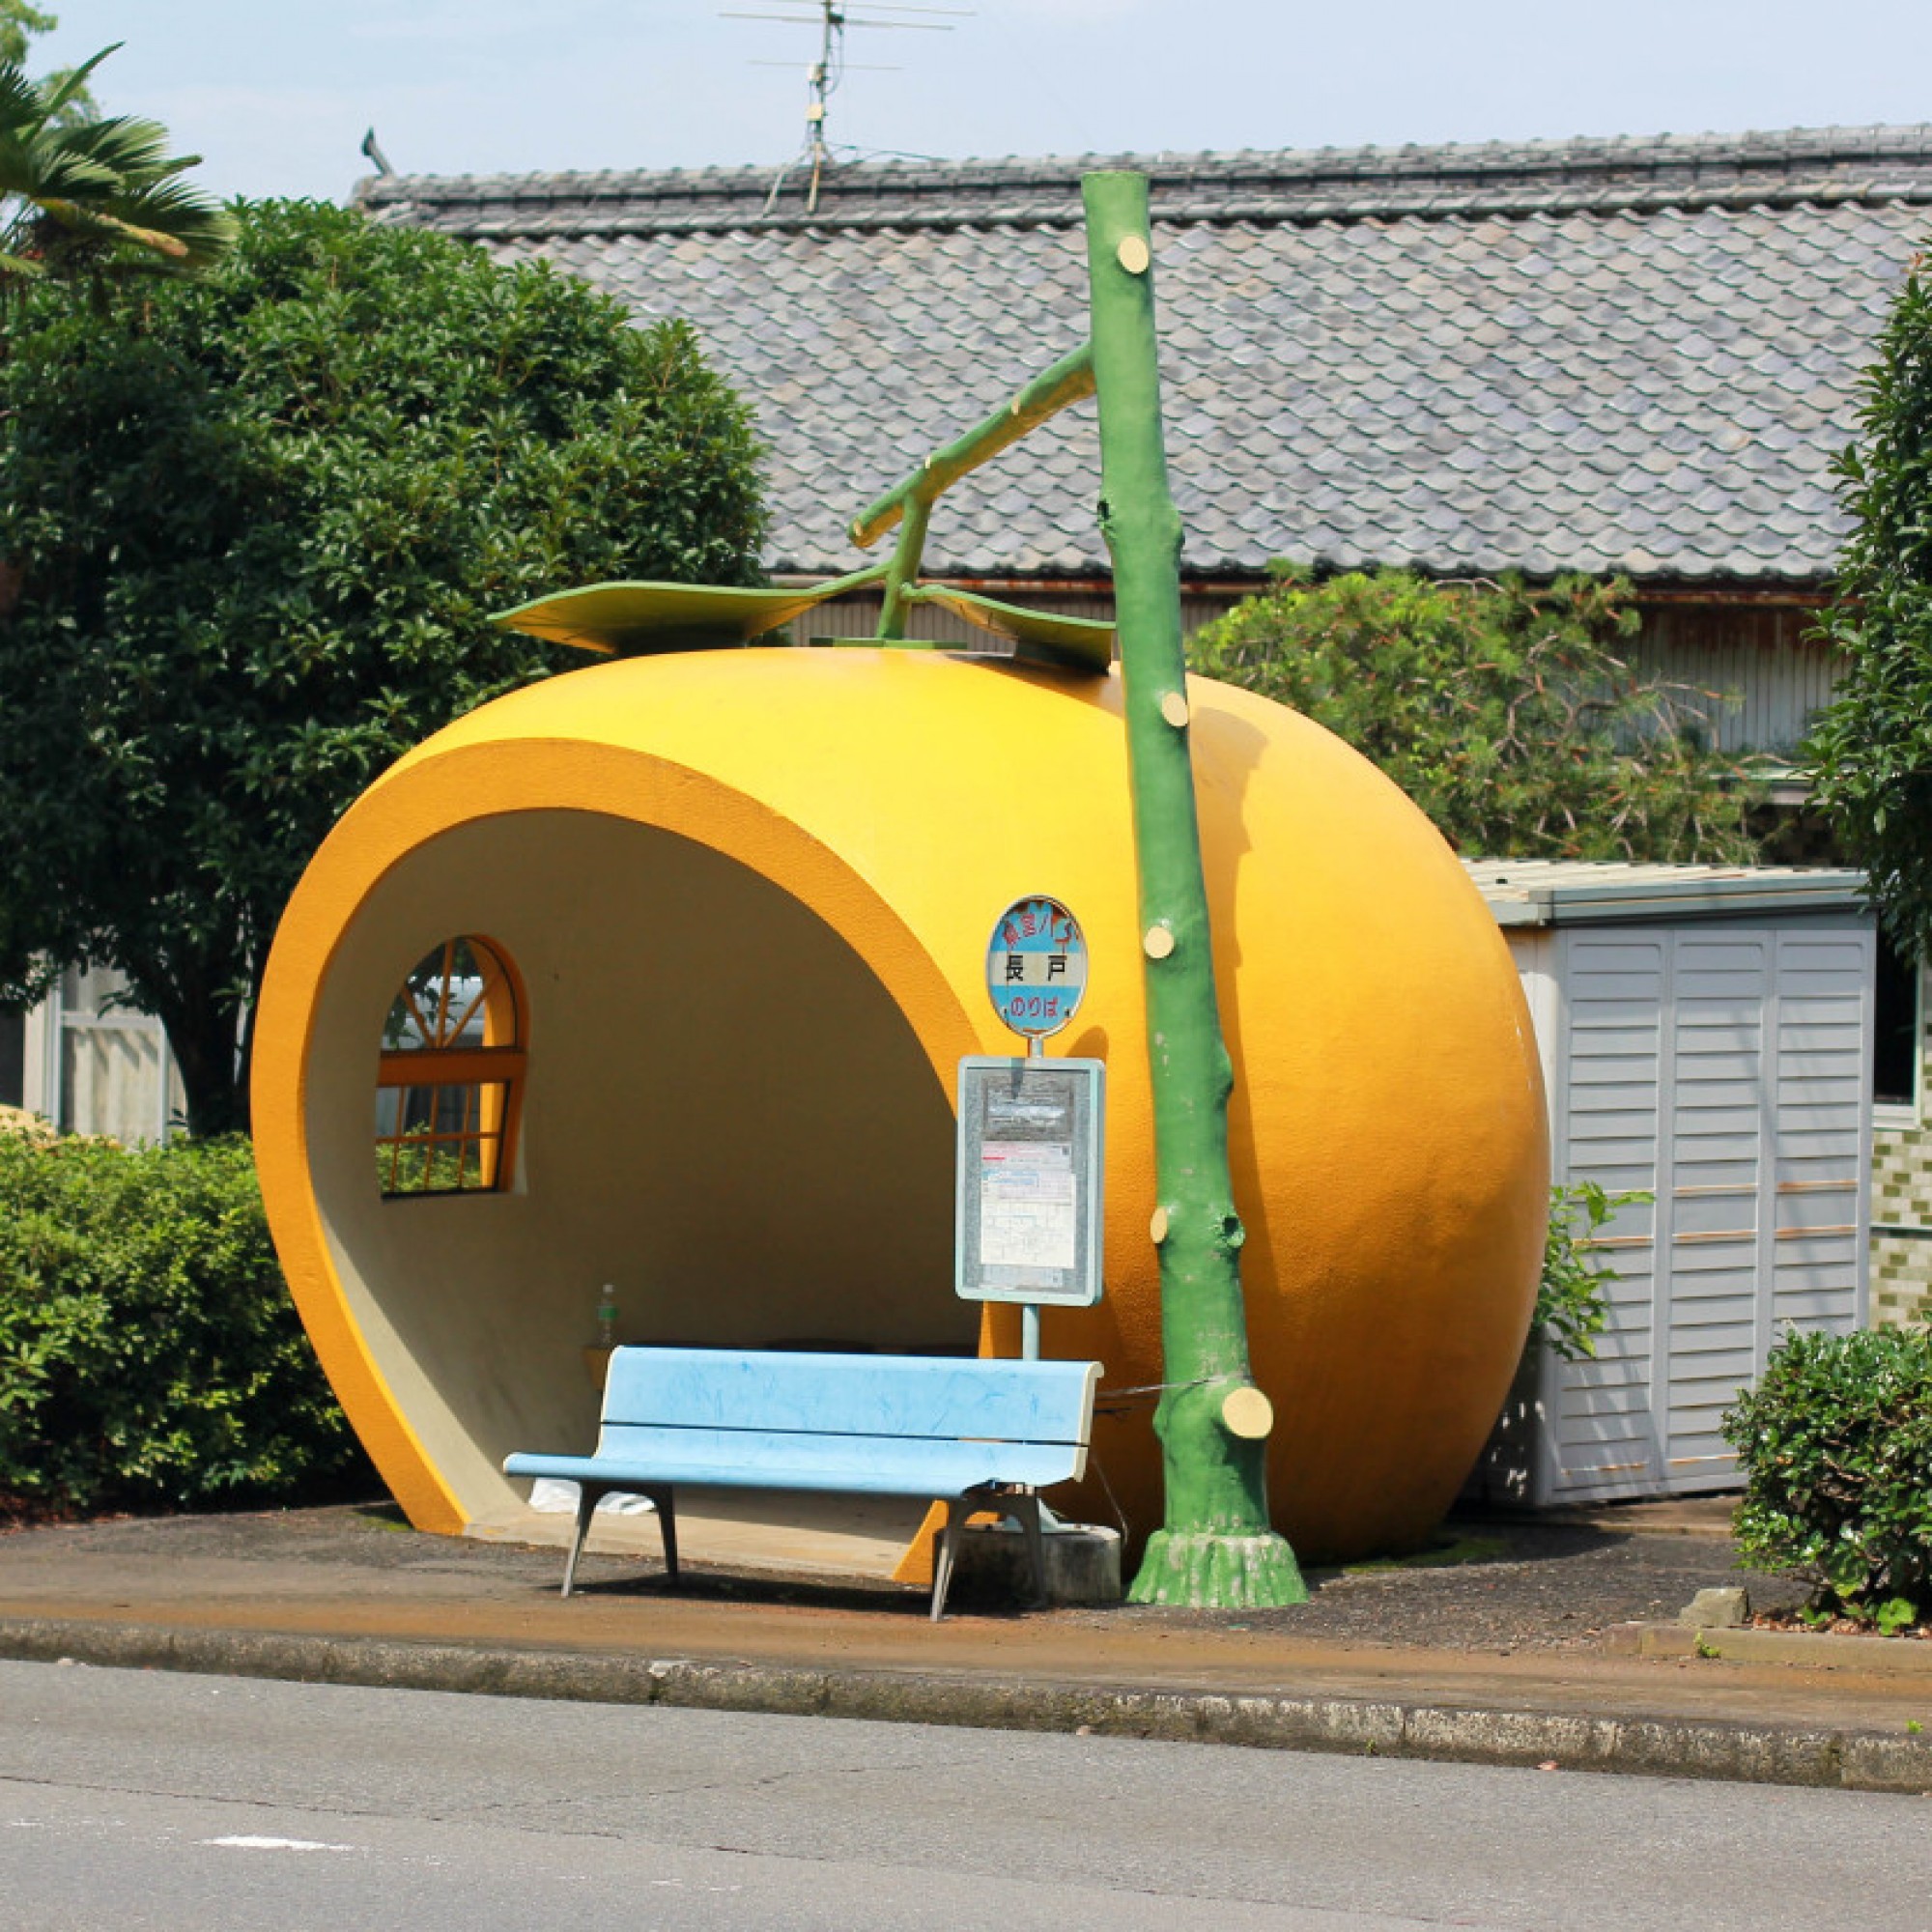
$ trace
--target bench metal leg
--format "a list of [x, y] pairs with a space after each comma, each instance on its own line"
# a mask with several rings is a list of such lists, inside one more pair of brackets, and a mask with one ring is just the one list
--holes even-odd
[[1009, 1513], [1017, 1520], [1026, 1538], [1035, 1584], [1035, 1603], [1043, 1605], [1048, 1597], [1043, 1549], [1041, 1509], [1037, 1496], [1031, 1492], [1015, 1492], [1002, 1499]]
[[1017, 1520], [1027, 1541], [1037, 1604], [1045, 1602], [1047, 1593], [1039, 1502], [1036, 1492], [1017, 1491], [1005, 1492], [972, 1493], [949, 1499], [947, 1520], [935, 1560], [930, 1620], [936, 1622], [943, 1618], [961, 1535], [971, 1516], [994, 1512]]
[[595, 1484], [582, 1483], [576, 1517], [575, 1532], [567, 1559], [561, 1590], [562, 1597], [567, 1598], [573, 1593], [575, 1572], [596, 1506], [607, 1492]]
[[660, 1525], [665, 1564], [668, 1577], [675, 1581], [679, 1574], [679, 1564], [674, 1505], [672, 1490], [668, 1486], [651, 1490], [645, 1492], [655, 1506]]
[[561, 1593], [567, 1599], [573, 1592], [575, 1573], [597, 1504], [609, 1493], [643, 1494], [653, 1505], [660, 1526], [667, 1575], [674, 1580], [679, 1573], [679, 1566], [672, 1490], [668, 1486], [656, 1486], [646, 1489], [615, 1485], [601, 1486], [591, 1483], [580, 1483], [580, 1496], [577, 1510], [575, 1532], [567, 1560]]
[[929, 1621], [938, 1622], [944, 1618], [946, 1601], [953, 1572], [959, 1536], [968, 1519], [985, 1507], [985, 1503], [967, 1497], [949, 1498], [947, 1520], [936, 1556]]

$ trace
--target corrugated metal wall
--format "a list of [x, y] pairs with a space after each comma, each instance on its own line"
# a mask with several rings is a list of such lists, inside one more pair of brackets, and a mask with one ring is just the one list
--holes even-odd
[[1635, 668], [1718, 696], [1690, 699], [1712, 723], [1719, 745], [1732, 752], [1760, 751], [1790, 756], [1800, 745], [1813, 714], [1827, 701], [1842, 667], [1836, 654], [1807, 637], [1820, 618], [1817, 610], [1804, 608], [1652, 605], [1642, 610], [1643, 627], [1629, 655]]
[[1788, 1324], [1849, 1331], [1865, 1316], [1872, 935], [1867, 928], [1717, 926], [1578, 929], [1558, 936], [1559, 1028], [1552, 1117], [1558, 1175], [1655, 1194], [1653, 1205], [1622, 1209], [1603, 1248], [1620, 1277], [1610, 1292], [1611, 1323], [1594, 1361], [1545, 1365], [1545, 1443], [1533, 1493], [1540, 1502], [1688, 1492], [1732, 1486], [1736, 1467], [1718, 1429], [1720, 1415]]

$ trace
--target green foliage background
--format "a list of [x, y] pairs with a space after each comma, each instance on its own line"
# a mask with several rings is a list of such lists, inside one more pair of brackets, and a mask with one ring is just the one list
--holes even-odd
[[249, 1149], [240, 1138], [128, 1151], [103, 1141], [42, 1138], [0, 1130], [0, 1492], [61, 1511], [310, 1501], [352, 1486], [379, 1488], [318, 1368], [285, 1287], [269, 1239]]
[[285, 202], [243, 209], [236, 253], [205, 279], [116, 289], [90, 302], [43, 287], [20, 294], [0, 357], [0, 554], [18, 588], [0, 639], [0, 1001], [32, 997], [46, 958], [117, 966], [169, 1031], [198, 1132], [244, 1123], [245, 1068], [234, 1052], [277, 918], [305, 862], [341, 810], [388, 762], [456, 715], [514, 686], [585, 662], [582, 655], [493, 630], [486, 616], [541, 592], [616, 577], [753, 582], [764, 526], [749, 415], [675, 322], [638, 329], [615, 302], [541, 267], [500, 268], [442, 236], [378, 227], [332, 207]]
[[1903, 952], [1932, 947], [1932, 286], [1922, 257], [1908, 274], [1880, 337], [1878, 360], [1866, 371], [1861, 389], [1861, 440], [1839, 459], [1840, 497], [1854, 525], [1841, 555], [1836, 594], [1823, 635], [1845, 655], [1848, 667], [1832, 702], [1816, 719], [1806, 753], [1816, 772], [1816, 797], [1833, 818], [1848, 859], [1866, 869], [1870, 891]]
[[1761, 1567], [1798, 1571], [1816, 1585], [1822, 1607], [1896, 1631], [1932, 1615], [1932, 1330], [1891, 1328], [1839, 1335], [1792, 1331], [1775, 1349], [1755, 1387], [1743, 1393], [1724, 1418], [1724, 1435], [1737, 1451], [1746, 1489], [1735, 1519], [1739, 1554]]
[[1755, 789], [1746, 770], [1715, 749], [1692, 698], [1711, 696], [1639, 676], [1619, 653], [1639, 623], [1627, 582], [1570, 577], [1538, 590], [1510, 576], [1494, 582], [1433, 582], [1407, 572], [1350, 573], [1319, 582], [1285, 568], [1275, 583], [1195, 635], [1189, 649], [1195, 668], [1262, 693], [1305, 713], [1364, 753], [1410, 796], [1455, 847], [1470, 856], [1743, 862], [1758, 850], [1747, 821]]

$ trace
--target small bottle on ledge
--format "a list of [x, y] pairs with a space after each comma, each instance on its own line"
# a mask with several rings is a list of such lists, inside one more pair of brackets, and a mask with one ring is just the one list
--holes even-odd
[[608, 1350], [616, 1347], [615, 1325], [617, 1313], [613, 1285], [606, 1284], [602, 1289], [597, 1308], [596, 1347]]

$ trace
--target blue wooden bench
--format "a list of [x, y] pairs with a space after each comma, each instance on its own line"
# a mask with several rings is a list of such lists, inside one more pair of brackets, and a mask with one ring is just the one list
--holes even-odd
[[1084, 1473], [1099, 1363], [626, 1347], [610, 1356], [597, 1447], [589, 1456], [514, 1454], [504, 1462], [506, 1475], [576, 1481], [582, 1490], [561, 1592], [568, 1597], [595, 1505], [610, 1493], [640, 1494], [657, 1507], [668, 1574], [678, 1575], [674, 1491], [680, 1485], [881, 1494], [945, 1501], [949, 1514], [934, 1571], [931, 1618], [942, 1617], [962, 1529], [973, 1513], [991, 1510], [1015, 1517], [1027, 1535], [1037, 1586], [1045, 1594], [1037, 1491]]

